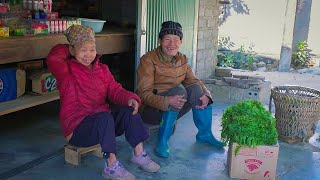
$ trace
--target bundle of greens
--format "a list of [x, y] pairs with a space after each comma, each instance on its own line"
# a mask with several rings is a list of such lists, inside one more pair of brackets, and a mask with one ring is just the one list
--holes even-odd
[[250, 100], [240, 102], [236, 105], [230, 106], [224, 111], [222, 118], [222, 131], [221, 136], [222, 140], [225, 144], [234, 143], [240, 144], [235, 151], [236, 155], [241, 146], [255, 147], [261, 145], [274, 145], [277, 143], [278, 135], [276, 128], [276, 121], [270, 112], [265, 109], [260, 101]]

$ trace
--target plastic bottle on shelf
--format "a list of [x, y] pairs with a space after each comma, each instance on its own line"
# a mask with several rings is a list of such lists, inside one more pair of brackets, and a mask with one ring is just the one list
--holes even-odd
[[39, 0], [38, 4], [39, 16], [40, 14], [40, 19], [46, 19], [46, 14], [43, 7], [43, 1], [41, 0]]
[[28, 9], [28, 0], [23, 0], [23, 9], [26, 10]]
[[38, 2], [39, 1], [35, 0], [33, 2], [33, 9], [32, 13], [33, 15], [33, 19], [40, 19], [40, 16], [38, 8]]
[[27, 3], [27, 9], [29, 10], [33, 10], [33, 1], [32, 0], [28, 0]]
[[43, 1], [44, 5], [43, 4], [44, 7], [44, 11], [47, 12], [51, 12], [52, 8], [52, 0], [45, 0]]

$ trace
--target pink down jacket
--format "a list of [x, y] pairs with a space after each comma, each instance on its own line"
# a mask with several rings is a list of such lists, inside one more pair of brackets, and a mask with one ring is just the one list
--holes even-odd
[[68, 45], [66, 44], [59, 44], [53, 47], [47, 57], [46, 63], [47, 63], [49, 71], [53, 74], [57, 81], [57, 85], [60, 96], [60, 104], [61, 108], [60, 113], [60, 123], [64, 136], [67, 137], [72, 134], [74, 130], [86, 116], [100, 112], [110, 112], [109, 104], [106, 103], [106, 99], [116, 104], [126, 106], [128, 105], [128, 100], [132, 98], [137, 100], [138, 104], [142, 104], [140, 98], [135, 94], [129, 91], [127, 91], [117, 82], [116, 82], [107, 65], [100, 63], [98, 54], [94, 61], [92, 70], [78, 62], [75, 58], [70, 55]]

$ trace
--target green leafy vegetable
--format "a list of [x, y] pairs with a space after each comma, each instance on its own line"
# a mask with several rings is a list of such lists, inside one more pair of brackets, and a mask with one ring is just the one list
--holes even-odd
[[225, 144], [229, 144], [234, 142], [239, 144], [239, 149], [237, 146], [235, 153], [236, 155], [239, 150], [241, 146], [255, 147], [261, 145], [274, 145], [277, 143], [278, 135], [276, 128], [276, 120], [269, 111], [265, 109], [260, 101], [250, 100], [240, 102], [236, 105], [230, 106], [224, 111], [222, 118], [222, 132], [221, 134], [222, 140]]

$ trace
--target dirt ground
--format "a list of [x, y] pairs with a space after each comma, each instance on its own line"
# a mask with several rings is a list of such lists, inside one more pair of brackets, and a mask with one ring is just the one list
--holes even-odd
[[272, 82], [272, 87], [276, 86], [287, 85], [295, 85], [307, 87], [315, 89], [320, 91], [320, 75], [302, 74], [298, 73], [282, 72], [265, 72], [251, 71], [233, 70], [232, 73], [234, 75], [254, 75], [263, 76], [268, 80]]

